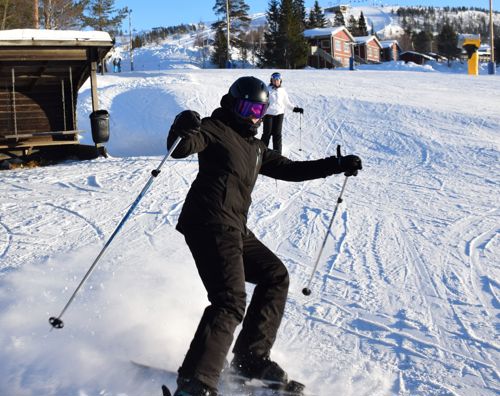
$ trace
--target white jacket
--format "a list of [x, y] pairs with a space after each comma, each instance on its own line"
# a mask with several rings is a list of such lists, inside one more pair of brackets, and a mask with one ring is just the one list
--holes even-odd
[[282, 86], [277, 88], [270, 83], [269, 87], [269, 105], [268, 109], [266, 113], [268, 115], [276, 115], [283, 114], [287, 108], [291, 110], [296, 106], [292, 104], [286, 91]]

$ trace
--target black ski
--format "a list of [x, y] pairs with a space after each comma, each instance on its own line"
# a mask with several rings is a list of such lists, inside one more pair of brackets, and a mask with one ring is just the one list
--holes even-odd
[[299, 382], [292, 380], [290, 380], [284, 383], [267, 383], [260, 380], [227, 374], [223, 375], [223, 390], [230, 395], [236, 391], [238, 395], [251, 396], [304, 396], [309, 395], [303, 391], [305, 391], [305, 385]]
[[172, 395], [170, 391], [167, 387], [166, 385], [162, 385], [162, 396], [172, 396]]

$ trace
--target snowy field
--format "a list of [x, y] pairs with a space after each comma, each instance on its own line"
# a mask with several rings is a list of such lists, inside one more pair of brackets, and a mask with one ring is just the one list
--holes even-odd
[[[300, 293], [308, 280], [325, 234], [344, 176], [299, 183], [278, 182], [264, 177], [257, 183], [248, 225], [286, 263], [291, 275], [289, 302], [272, 357], [317, 396], [372, 396], [491, 396], [499, 394], [500, 222], [500, 76], [445, 73], [400, 66], [391, 70], [283, 71], [285, 85], [292, 100], [305, 109], [304, 116], [288, 113], [284, 125], [284, 154], [297, 161], [333, 155], [337, 144], [346, 152], [361, 155], [365, 167], [358, 177], [350, 179], [307, 298]], [[179, 367], [207, 300], [182, 236], [174, 228], [187, 191], [197, 172], [196, 158], [167, 162], [153, 185], [64, 316], [65, 329], [51, 331], [47, 318], [57, 315], [165, 153], [165, 136], [175, 114], [187, 107], [208, 116], [234, 79], [249, 73], [267, 81], [271, 70], [212, 70], [178, 69], [98, 76], [101, 107], [111, 111], [110, 158], [84, 162], [69, 162], [42, 168], [0, 172], [0, 396], [144, 396], [159, 395], [162, 381], [173, 387], [173, 377], [154, 372], [149, 376], [130, 364], [130, 360], [174, 371]], [[89, 131], [90, 93], [86, 84], [79, 94], [79, 128]]]

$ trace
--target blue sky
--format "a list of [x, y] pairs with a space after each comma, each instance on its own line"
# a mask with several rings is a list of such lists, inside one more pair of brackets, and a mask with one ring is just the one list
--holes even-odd
[[[211, 22], [217, 19], [212, 10], [215, 0], [115, 0], [115, 4], [117, 8], [128, 6], [132, 11], [132, 27], [138, 30], [146, 29], [150, 29], [154, 27], [177, 25], [183, 23]], [[457, 6], [473, 6], [489, 9], [489, 0], [392, 0], [388, 1], [376, 0], [341, 0], [340, 3], [344, 4], [361, 5], [371, 5], [375, 4], [392, 5]], [[246, 2], [250, 8], [250, 13], [266, 12], [268, 6], [269, 0], [247, 0]], [[320, 6], [324, 8], [330, 6], [339, 4], [338, 0], [319, 0]], [[500, 0], [493, 0], [495, 10], [500, 10]], [[314, 0], [306, 0], [305, 4], [308, 9], [314, 4]], [[128, 20], [124, 27], [124, 29], [128, 29]]]

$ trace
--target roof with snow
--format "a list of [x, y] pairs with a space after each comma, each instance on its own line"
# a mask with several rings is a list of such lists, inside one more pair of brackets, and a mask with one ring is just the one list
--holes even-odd
[[14, 29], [0, 31], [0, 46], [32, 45], [41, 46], [45, 45], [50, 46], [83, 46], [104, 45], [108, 46], [113, 44], [113, 41], [107, 32], [99, 31], [56, 30], [22, 29]]
[[336, 34], [341, 31], [345, 31], [348, 35], [350, 39], [354, 41], [354, 38], [347, 28], [344, 26], [333, 26], [335, 27], [320, 28], [316, 28], [304, 30], [303, 35], [307, 38], [311, 38], [326, 37], [326, 36], [330, 37]]
[[379, 42], [383, 48], [389, 48], [393, 46], [395, 44], [399, 46], [399, 44], [397, 40], [384, 40]]
[[380, 42], [374, 35], [369, 35], [371, 36], [364, 36], [354, 37], [355, 42], [359, 45], [366, 44], [374, 40], [381, 48], [382, 46]]
[[320, 37], [333, 35], [342, 30], [348, 30], [343, 26], [337, 26], [333, 27], [321, 28], [316, 28], [304, 30], [304, 32], [303, 33], [305, 37]]
[[427, 60], [434, 60], [434, 58], [428, 55], [414, 51], [406, 51], [402, 53], [401, 52], [400, 57], [404, 57], [405, 54], [407, 54], [423, 58]]

